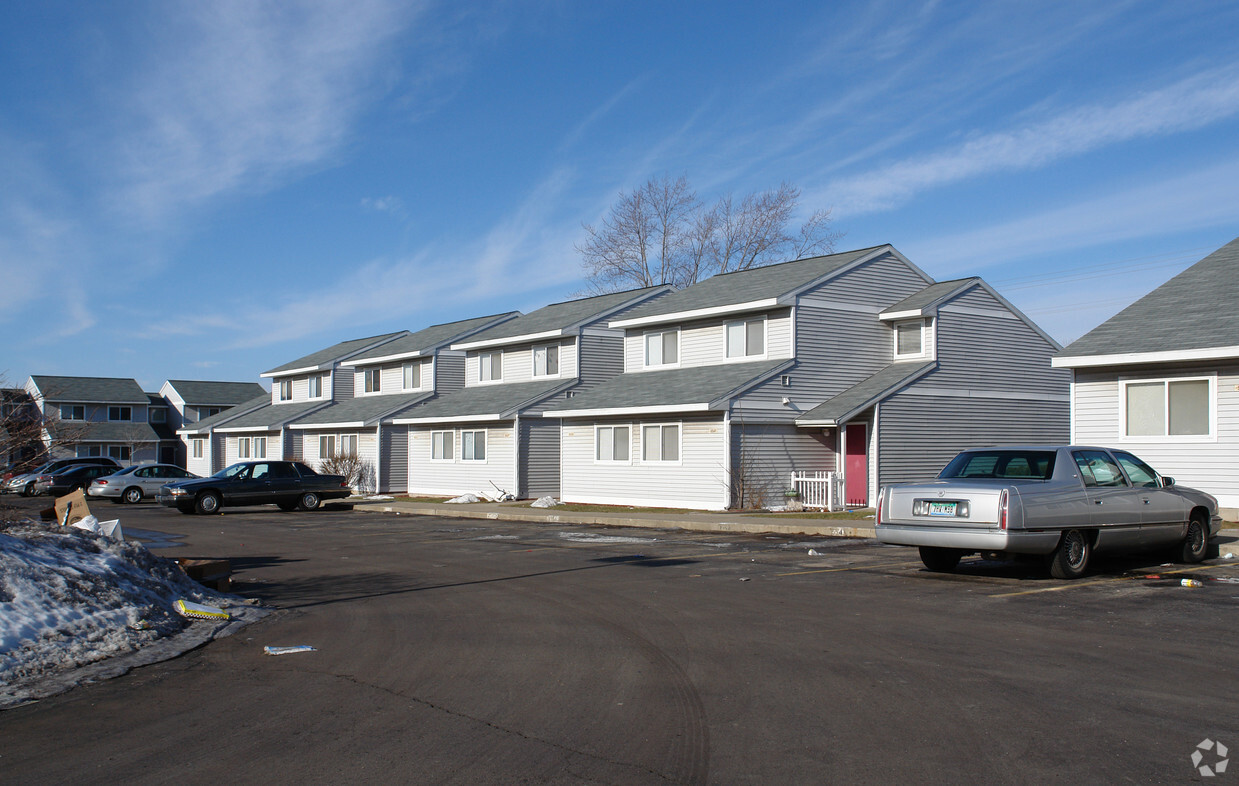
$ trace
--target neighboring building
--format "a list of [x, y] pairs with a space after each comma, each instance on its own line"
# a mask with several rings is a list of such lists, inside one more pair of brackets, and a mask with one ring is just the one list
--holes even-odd
[[31, 396], [22, 388], [0, 388], [0, 467], [6, 467], [18, 462], [26, 462], [39, 456], [45, 449], [41, 436], [38, 411]]
[[670, 287], [656, 287], [553, 304], [475, 334], [450, 346], [453, 351], [464, 353], [464, 387], [390, 418], [393, 427], [408, 426], [408, 493], [417, 494], [497, 493], [498, 488], [523, 498], [560, 494], [559, 423], [542, 419], [542, 411], [570, 395], [589, 390], [623, 371], [623, 332], [606, 327], [606, 322], [669, 293]]
[[150, 398], [134, 379], [32, 375], [28, 380], [25, 388], [44, 420], [43, 441], [53, 458], [73, 456], [108, 456], [124, 464], [157, 461], [160, 438], [149, 422]]
[[351, 397], [341, 398], [290, 423], [292, 441], [300, 441], [300, 458], [316, 468], [325, 457], [353, 454], [364, 464], [358, 491], [404, 492], [408, 486], [407, 428], [381, 425], [404, 412], [439, 395], [460, 389], [464, 384], [464, 352], [449, 349], [449, 345], [519, 316], [518, 311], [432, 326], [387, 342], [340, 362], [338, 373], [343, 381], [351, 375]]
[[176, 434], [182, 427], [212, 417], [259, 396], [266, 396], [269, 392], [259, 383], [244, 382], [180, 380], [167, 380], [160, 389], [158, 396], [162, 399], [162, 411], [153, 401], [150, 416], [151, 424], [162, 438], [167, 433], [171, 434], [171, 447], [161, 448], [161, 461], [187, 467], [188, 452], [184, 443], [177, 439]]
[[1053, 359], [1053, 367], [1071, 370], [1071, 442], [1126, 448], [1178, 483], [1199, 489], [1217, 497], [1227, 519], [1239, 515], [1239, 237], [1177, 275], [1061, 351]]
[[302, 442], [299, 433], [288, 429], [290, 424], [337, 401], [353, 397], [353, 374], [351, 369], [340, 370], [340, 362], [407, 335], [407, 331], [393, 333], [342, 342], [263, 373], [262, 377], [271, 379], [271, 391], [242, 405], [192, 424], [182, 426], [178, 431], [187, 447], [187, 469], [198, 474], [207, 474], [237, 461], [261, 458], [301, 459]]
[[978, 278], [937, 283], [888, 245], [716, 276], [609, 320], [610, 328], [625, 331], [624, 374], [546, 410], [542, 417], [560, 421], [562, 498], [572, 502], [716, 509], [781, 503], [793, 471], [833, 472], [842, 476], [848, 505], [870, 505], [881, 484], [932, 477], [960, 449], [983, 444], [1062, 442], [1068, 433], [1068, 375], [1050, 368], [1049, 358], [1060, 346]]

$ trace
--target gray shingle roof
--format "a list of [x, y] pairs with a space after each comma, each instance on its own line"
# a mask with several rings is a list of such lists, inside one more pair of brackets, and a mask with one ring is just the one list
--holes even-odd
[[133, 378], [72, 377], [62, 376], [32, 375], [32, 379], [45, 400], [52, 402], [136, 404], [148, 404], [147, 395]]
[[431, 397], [431, 392], [389, 395], [359, 396], [351, 399], [334, 403], [324, 409], [318, 410], [293, 422], [292, 427], [347, 423], [360, 423], [367, 426], [377, 424], [380, 420], [389, 416], [398, 416], [414, 405]]
[[[327, 402], [319, 401], [300, 402], [276, 405], [271, 403], [268, 394], [265, 405], [246, 413], [219, 423], [218, 429], [227, 431], [236, 429], [257, 430], [274, 430], [308, 415], [312, 411], [325, 406]], [[227, 413], [220, 413], [221, 417]]]
[[804, 413], [796, 421], [798, 425], [806, 426], [819, 425], [831, 426], [840, 424], [886, 398], [937, 366], [935, 361], [922, 363], [898, 363], [889, 365], [863, 381]]
[[412, 419], [435, 419], [447, 421], [457, 418], [474, 418], [493, 415], [502, 421], [513, 417], [522, 410], [542, 402], [546, 397], [575, 384], [575, 379], [487, 385], [468, 387], [440, 396], [430, 402], [418, 406], [396, 418], [397, 421]]
[[214, 415], [200, 420], [195, 423], [183, 425], [179, 430], [181, 432], [202, 433], [227, 422], [246, 412], [264, 405], [270, 405], [272, 395], [264, 390], [263, 394], [241, 403]]
[[669, 292], [671, 288], [659, 286], [608, 294], [551, 304], [530, 313], [478, 333], [468, 338], [467, 343], [502, 340], [508, 338], [538, 334], [556, 330], [571, 330], [591, 323], [634, 302], [638, 302], [660, 292]]
[[518, 316], [520, 312], [513, 311], [501, 314], [479, 317], [431, 326], [389, 342], [349, 360], [351, 364], [362, 365], [368, 360], [416, 353], [427, 354], [438, 348], [468, 337], [496, 322]]
[[168, 382], [188, 406], [232, 406], [252, 399], [267, 393], [264, 387], [257, 383], [245, 382], [180, 380], [168, 380]]
[[407, 330], [393, 333], [345, 341], [264, 372], [263, 376], [280, 374], [284, 372], [307, 368], [315, 368], [347, 358], [352, 355], [400, 336], [407, 335]]
[[839, 270], [883, 247], [879, 246], [717, 275], [635, 309], [624, 315], [623, 320], [652, 317], [731, 305], [779, 297], [796, 291], [821, 278]]
[[932, 307], [953, 296], [959, 292], [980, 282], [980, 278], [974, 277], [960, 279], [935, 283], [899, 302], [884, 309], [882, 313], [894, 313], [910, 311], [918, 311]]
[[161, 439], [150, 424], [120, 421], [99, 422], [83, 421], [51, 421], [48, 425], [49, 429], [58, 439], [67, 439], [73, 442], [95, 442], [140, 443], [157, 442]]
[[591, 390], [567, 400], [547, 410], [547, 416], [570, 415], [575, 411], [587, 411], [657, 407], [671, 408], [720, 403], [795, 363], [790, 359], [749, 362], [622, 374]]
[[1185, 270], [1063, 349], [1055, 358], [1144, 353], [1239, 346], [1239, 237]]

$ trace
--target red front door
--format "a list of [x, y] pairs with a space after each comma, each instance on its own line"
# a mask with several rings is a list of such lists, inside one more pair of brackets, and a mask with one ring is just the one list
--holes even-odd
[[846, 425], [845, 438], [845, 503], [849, 506], [866, 506], [868, 502], [868, 488], [869, 484], [867, 447], [868, 449], [867, 428], [864, 423], [854, 423]]

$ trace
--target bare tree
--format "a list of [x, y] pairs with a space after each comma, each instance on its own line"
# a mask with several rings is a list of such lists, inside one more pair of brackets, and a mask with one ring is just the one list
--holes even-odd
[[602, 293], [665, 284], [681, 288], [714, 275], [832, 252], [839, 234], [831, 229], [830, 210], [817, 210], [793, 233], [788, 229], [799, 203], [801, 191], [787, 182], [769, 190], [749, 194], [737, 201], [728, 193], [709, 206], [699, 199], [684, 176], [675, 179], [665, 176], [652, 178], [633, 192], [621, 192], [599, 228], [585, 223], [586, 239], [575, 247], [582, 256], [590, 293]]

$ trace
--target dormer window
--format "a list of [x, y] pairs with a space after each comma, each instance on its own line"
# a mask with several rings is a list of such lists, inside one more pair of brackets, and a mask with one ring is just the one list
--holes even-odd
[[60, 405], [60, 420], [85, 420], [85, 409], [83, 405]]
[[364, 382], [364, 391], [367, 393], [376, 393], [381, 392], [381, 368], [368, 369], [363, 372]]
[[288, 379], [279, 381], [279, 386], [278, 393], [280, 401], [288, 401], [292, 400], [293, 392], [292, 380]]
[[679, 361], [679, 330], [669, 330], [665, 331], [645, 333], [645, 366], [649, 367], [653, 366], [678, 365]]
[[534, 377], [551, 376], [559, 376], [559, 348], [557, 344], [535, 348], [533, 352], [533, 373]]
[[725, 328], [726, 358], [763, 357], [766, 353], [766, 321], [763, 317], [747, 320], [727, 323]]
[[315, 375], [308, 378], [308, 397], [312, 399], [323, 397], [323, 375]]
[[108, 417], [109, 421], [132, 421], [132, 411], [131, 407], [125, 406], [110, 406]]
[[502, 361], [503, 355], [501, 351], [494, 351], [492, 352], [484, 352], [479, 355], [479, 381], [485, 382], [490, 381], [502, 381]]
[[894, 327], [894, 359], [908, 359], [925, 357], [926, 353], [925, 343], [925, 320], [913, 320], [909, 321], [896, 323]]
[[403, 363], [403, 390], [416, 390], [422, 388], [422, 364], [418, 362]]

